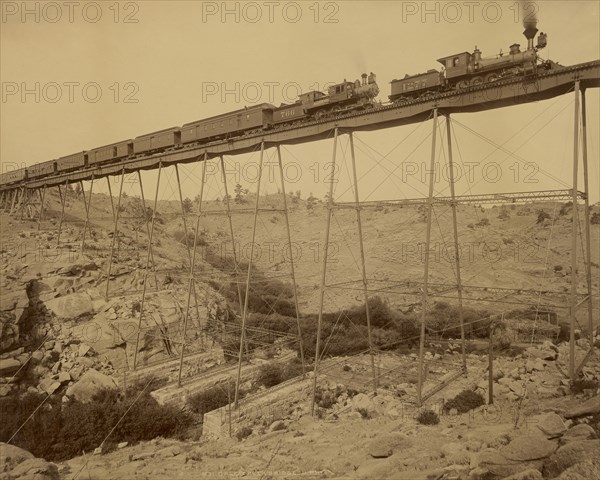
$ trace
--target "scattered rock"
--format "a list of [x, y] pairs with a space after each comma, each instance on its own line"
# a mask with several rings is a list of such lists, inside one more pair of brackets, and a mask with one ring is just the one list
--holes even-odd
[[504, 480], [542, 480], [543, 478], [542, 474], [539, 470], [535, 469], [527, 469], [505, 478]]
[[54, 464], [46, 461], [40, 458], [33, 458], [24, 461], [19, 464], [11, 471], [9, 473], [11, 479], [20, 480], [59, 480], [58, 467]]
[[81, 343], [79, 346], [79, 350], [78, 352], [80, 357], [84, 357], [91, 349], [92, 348], [88, 345], [84, 343]]
[[404, 435], [399, 433], [391, 434], [379, 436], [371, 442], [368, 448], [368, 453], [374, 458], [386, 458], [392, 455], [395, 450], [406, 449], [412, 445], [412, 441]]
[[597, 438], [594, 429], [590, 426], [586, 424], [578, 424], [568, 429], [564, 434], [560, 440], [561, 445], [573, 441], [589, 440]]
[[93, 305], [92, 300], [89, 294], [84, 292], [79, 292], [55, 298], [49, 299], [44, 302], [47, 309], [53, 312], [58, 318], [74, 318], [84, 314], [93, 312]]
[[600, 412], [600, 396], [596, 395], [583, 403], [566, 411], [564, 415], [565, 418], [574, 418], [586, 415], [592, 415]]
[[570, 442], [561, 447], [544, 462], [543, 471], [545, 477], [554, 478], [561, 474], [563, 471], [572, 466], [590, 459], [597, 458], [600, 450], [600, 440], [584, 440]]
[[17, 372], [21, 366], [21, 364], [18, 360], [10, 358], [0, 360], [0, 376], [7, 377], [5, 376], [10, 376]]
[[0, 472], [8, 471], [10, 470], [20, 463], [26, 460], [34, 458], [33, 454], [19, 447], [6, 443], [0, 442]]
[[528, 418], [526, 422], [534, 425], [545, 434], [547, 438], [552, 439], [561, 436], [567, 429], [561, 417], [555, 413], [547, 413]]
[[60, 388], [61, 384], [60, 382], [55, 380], [51, 378], [44, 378], [39, 384], [39, 388], [43, 391], [50, 395], [54, 393]]
[[542, 434], [532, 434], [530, 435], [523, 435], [515, 438], [507, 445], [500, 450], [501, 454], [505, 457], [510, 460], [522, 462], [546, 458], [553, 453], [557, 447], [557, 443], [547, 439]]

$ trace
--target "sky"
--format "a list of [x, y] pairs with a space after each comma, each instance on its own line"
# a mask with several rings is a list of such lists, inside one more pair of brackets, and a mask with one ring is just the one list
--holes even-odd
[[[516, 42], [526, 46], [521, 19], [535, 11], [539, 30], [548, 33], [548, 47], [539, 53], [565, 66], [600, 59], [599, 1], [486, 2], [316, 1], [201, 2], [189, 1], [84, 2], [1, 2], [0, 77], [2, 83], [0, 155], [3, 170], [36, 163], [263, 102], [275, 104], [294, 102], [298, 93], [357, 78], [363, 73], [376, 72], [380, 90], [379, 100], [386, 101], [392, 79], [438, 67], [437, 58], [479, 47], [484, 56], [492, 56]], [[572, 185], [573, 137], [573, 93], [546, 101], [478, 113], [454, 115], [453, 130], [458, 194], [564, 189]], [[413, 198], [427, 195], [427, 166], [431, 153], [431, 122], [355, 135], [361, 196], [363, 200]], [[282, 149], [289, 189], [322, 198], [327, 192], [333, 141], [327, 140]], [[589, 134], [590, 190], [592, 203], [600, 200], [599, 133], [599, 90], [587, 91]], [[247, 167], [258, 160], [257, 154], [227, 157], [231, 182], [255, 190], [255, 170]], [[350, 200], [348, 140], [343, 136], [338, 151], [339, 179], [335, 199]], [[443, 134], [436, 153], [440, 175], [435, 184], [435, 194], [449, 195]], [[198, 193], [200, 165], [182, 167], [184, 195], [193, 198]], [[268, 177], [261, 191], [275, 194], [279, 186]], [[148, 188], [152, 188], [155, 175], [148, 172]], [[174, 193], [166, 190], [160, 195], [165, 199]]]

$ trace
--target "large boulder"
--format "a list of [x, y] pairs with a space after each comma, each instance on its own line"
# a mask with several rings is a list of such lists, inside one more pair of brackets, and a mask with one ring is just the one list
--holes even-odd
[[19, 447], [6, 443], [0, 442], [0, 472], [11, 470], [17, 465], [25, 460], [34, 458], [33, 454]]
[[487, 449], [478, 453], [477, 460], [479, 467], [489, 472], [493, 475], [502, 478], [513, 475], [526, 470], [533, 469], [540, 470], [543, 465], [543, 460], [536, 460], [528, 462], [515, 461], [507, 458], [495, 449]]
[[584, 440], [570, 442], [560, 448], [548, 458], [544, 461], [543, 472], [545, 477], [554, 478], [558, 476], [564, 471], [570, 467], [588, 460], [593, 460], [595, 463], [600, 462], [598, 452], [600, 452], [600, 440]]
[[582, 423], [574, 426], [568, 429], [561, 438], [560, 441], [561, 444], [565, 444], [574, 441], [589, 440], [597, 438], [596, 434], [594, 430], [590, 425]]
[[90, 369], [74, 384], [69, 387], [66, 392], [67, 396], [75, 399], [83, 403], [91, 401], [92, 397], [104, 389], [116, 389], [118, 384], [110, 377], [101, 373], [94, 369]]
[[17, 360], [13, 358], [9, 358], [5, 359], [0, 359], [0, 377], [5, 377], [10, 376], [17, 372], [21, 366], [21, 363]]
[[386, 458], [392, 455], [396, 451], [406, 449], [411, 447], [412, 443], [410, 439], [404, 435], [399, 433], [392, 433], [390, 434], [378, 436], [369, 444], [368, 449], [369, 454], [374, 458]]
[[16, 347], [19, 339], [19, 329], [20, 325], [27, 317], [29, 303], [29, 299], [26, 290], [23, 286], [20, 290], [12, 292], [3, 291], [0, 295], [0, 351], [4, 351]]
[[523, 462], [542, 459], [552, 454], [557, 449], [557, 443], [548, 439], [544, 436], [540, 434], [531, 434], [529, 435], [523, 435], [515, 438], [507, 445], [502, 448], [501, 454], [509, 460]]
[[579, 405], [571, 408], [567, 410], [564, 414], [565, 418], [574, 418], [586, 415], [592, 415], [600, 412], [600, 396], [596, 395]]
[[24, 461], [17, 465], [13, 470], [9, 472], [9, 476], [8, 478], [16, 480], [60, 480], [57, 465], [40, 458], [32, 458]]
[[561, 436], [567, 429], [561, 417], [555, 413], [545, 413], [527, 419], [527, 423], [534, 425], [548, 438], [551, 439]]
[[75, 318], [87, 313], [90, 313], [94, 311], [94, 307], [91, 296], [85, 292], [79, 292], [46, 300], [45, 303], [46, 308], [54, 313], [58, 318]]

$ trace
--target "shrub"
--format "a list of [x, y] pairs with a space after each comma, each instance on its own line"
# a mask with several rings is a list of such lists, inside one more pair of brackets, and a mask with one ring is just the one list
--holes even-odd
[[482, 395], [471, 390], [464, 390], [455, 397], [444, 404], [444, 410], [447, 412], [452, 409], [456, 409], [459, 414], [465, 413], [484, 404], [485, 403], [484, 399]]
[[417, 422], [424, 425], [435, 425], [439, 424], [439, 416], [432, 410], [427, 409], [422, 411], [421, 411], [417, 417]]
[[242, 428], [236, 432], [236, 438], [240, 441], [241, 441], [251, 435], [253, 431], [251, 427], [246, 426]]
[[600, 213], [596, 212], [594, 212], [591, 217], [590, 219], [590, 223], [593, 225], [597, 225], [600, 224]]
[[570, 388], [572, 393], [576, 394], [581, 393], [587, 389], [594, 389], [598, 388], [598, 381], [593, 379], [577, 379], [572, 382]]
[[361, 416], [362, 419], [370, 419], [371, 417], [371, 415], [367, 409], [363, 408], [362, 408], [357, 409], [357, 410]]
[[539, 224], [543, 224], [546, 219], [550, 219], [551, 218], [550, 214], [549, 214], [543, 210], [540, 210], [538, 213], [537, 222], [535, 223]]
[[[46, 397], [38, 394], [29, 394], [21, 398], [12, 397], [3, 399], [0, 405], [3, 412], [3, 421], [0, 430], [0, 441], [7, 441], [21, 424], [25, 425], [13, 440], [14, 444], [50, 461], [61, 461], [80, 455], [82, 451], [92, 451], [101, 444], [110, 433], [107, 443], [134, 442], [153, 439], [159, 436], [166, 437], [178, 436], [191, 424], [191, 416], [173, 407], [159, 405], [146, 391], [131, 398], [124, 398], [115, 390], [106, 390], [93, 397], [90, 403], [73, 402], [62, 406], [59, 398], [50, 397], [34, 415], [35, 410]], [[8, 421], [4, 421], [5, 412]]]
[[209, 389], [191, 396], [187, 399], [187, 405], [193, 413], [202, 414], [212, 411], [228, 404], [229, 397], [227, 391], [221, 386], [218, 385]]

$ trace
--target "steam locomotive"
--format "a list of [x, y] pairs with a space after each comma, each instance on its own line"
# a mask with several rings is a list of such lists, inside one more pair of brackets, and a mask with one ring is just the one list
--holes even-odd
[[[0, 186], [18, 183], [22, 181], [95, 166], [116, 163], [125, 159], [191, 146], [206, 144], [261, 132], [276, 128], [288, 127], [334, 115], [373, 108], [381, 104], [375, 100], [379, 92], [375, 74], [364, 73], [361, 80], [353, 82], [346, 81], [330, 86], [326, 94], [319, 91], [311, 91], [300, 95], [297, 101], [292, 104], [282, 104], [278, 107], [265, 103], [177, 126], [86, 151], [76, 153], [21, 169], [2, 173], [0, 177]], [[421, 74], [409, 76], [391, 82], [390, 101], [399, 104], [421, 98], [425, 98], [450, 90], [459, 90], [467, 87], [496, 81], [507, 77], [535, 75], [539, 68], [555, 68], [558, 64], [540, 59], [537, 52], [547, 45], [546, 33], [540, 33], [536, 47], [532, 44], [538, 31], [535, 21], [525, 25], [524, 34], [528, 42], [527, 50], [521, 52], [519, 44], [512, 44], [508, 54], [501, 54], [492, 58], [484, 58], [476, 47], [473, 53], [465, 52], [437, 59], [444, 66], [441, 71], [433, 69]]]
[[444, 66], [440, 71], [431, 69], [424, 73], [413, 75], [407, 75], [402, 79], [396, 79], [391, 82], [391, 94], [388, 98], [395, 103], [402, 103], [406, 101], [431, 97], [438, 93], [453, 90], [462, 90], [468, 87], [496, 81], [508, 77], [534, 75], [539, 68], [552, 69], [556, 63], [541, 60], [537, 52], [547, 46], [547, 34], [540, 32], [536, 46], [532, 45], [538, 31], [533, 22], [526, 25], [524, 34], [528, 42], [527, 50], [521, 52], [520, 45], [516, 43], [510, 46], [507, 55], [501, 52], [495, 57], [482, 57], [480, 50], [475, 47], [474, 53], [464, 52], [440, 58], [436, 60]]

